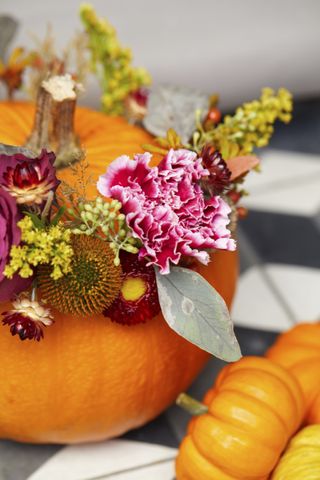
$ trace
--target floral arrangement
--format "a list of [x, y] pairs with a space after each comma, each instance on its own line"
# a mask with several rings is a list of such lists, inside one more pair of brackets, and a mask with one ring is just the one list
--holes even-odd
[[[147, 91], [151, 78], [145, 70], [132, 67], [130, 51], [121, 46], [112, 25], [97, 18], [91, 6], [85, 5], [81, 9], [81, 18], [85, 26], [87, 52], [91, 59], [91, 66], [101, 77], [103, 111], [113, 115], [123, 115], [132, 122], [138, 123], [156, 136], [152, 144], [143, 146], [144, 152], [130, 158], [124, 154], [114, 160], [96, 182], [96, 195], [94, 199], [87, 197], [86, 188], [91, 182], [83, 150], [79, 147], [74, 167], [76, 182], [71, 186], [59, 180], [59, 152], [48, 151], [31, 136], [27, 145], [20, 147], [1, 145], [0, 153], [0, 302], [12, 300], [12, 309], [2, 312], [2, 324], [22, 340], [42, 340], [46, 327], [54, 328], [55, 318], [54, 311], [85, 317], [97, 313], [126, 327], [150, 321], [161, 311], [166, 322], [179, 334], [200, 347], [223, 359], [236, 361], [241, 355], [225, 302], [215, 289], [196, 271], [199, 263], [206, 265], [214, 259], [216, 250], [236, 250], [235, 227], [238, 218], [246, 213], [239, 203], [245, 192], [243, 182], [248, 171], [259, 168], [259, 159], [252, 153], [254, 148], [268, 145], [276, 119], [287, 123], [291, 119], [292, 99], [289, 91], [264, 89], [260, 99], [240, 106], [233, 116], [222, 117], [217, 105], [217, 97], [182, 88], [163, 86]], [[43, 95], [50, 93], [57, 102], [74, 102], [80, 87], [60, 62], [60, 71], [53, 69], [39, 85]], [[16, 61], [39, 71], [39, 51]], [[15, 57], [10, 57], [9, 66], [14, 70]]]

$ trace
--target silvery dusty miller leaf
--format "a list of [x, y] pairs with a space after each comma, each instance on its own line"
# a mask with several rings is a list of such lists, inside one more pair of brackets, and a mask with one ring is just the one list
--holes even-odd
[[0, 15], [0, 59], [4, 61], [5, 54], [7, 49], [15, 34], [18, 27], [18, 22], [10, 16], [4, 15]]
[[157, 136], [165, 137], [169, 129], [173, 128], [181, 138], [184, 143], [188, 142], [196, 128], [195, 121], [196, 117], [195, 114], [196, 110], [201, 110], [203, 114], [207, 113], [209, 106], [209, 96], [199, 91], [185, 87], [167, 85], [163, 85], [151, 90], [149, 95], [147, 109], [147, 113], [143, 121], [145, 128], [151, 133]]
[[174, 267], [169, 275], [162, 275], [156, 269], [156, 275], [159, 299], [162, 312], [165, 319], [171, 328], [177, 333], [200, 348], [225, 361], [237, 361], [241, 356], [241, 351], [233, 330], [233, 326], [228, 309], [223, 299], [213, 287], [199, 274], [186, 268]]
[[30, 150], [26, 148], [18, 146], [7, 145], [5, 144], [0, 143], [0, 154], [11, 156], [12, 155], [18, 154], [22, 154], [30, 158], [35, 158], [36, 154]]

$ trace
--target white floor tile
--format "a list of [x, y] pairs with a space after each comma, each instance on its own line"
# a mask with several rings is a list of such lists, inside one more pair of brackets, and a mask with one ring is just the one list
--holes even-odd
[[[168, 470], [173, 465], [168, 462], [173, 461], [176, 455], [176, 450], [172, 448], [156, 445], [124, 440], [112, 440], [100, 443], [79, 445], [65, 447], [52, 457], [26, 480], [88, 480], [97, 478], [112, 478], [116, 476], [117, 480], [121, 478], [120, 473], [130, 469], [137, 471], [153, 464], [158, 464], [157, 466]], [[130, 479], [161, 478], [156, 476], [147, 477], [141, 476], [135, 477], [131, 476]], [[165, 480], [167, 477], [161, 477]]]
[[292, 326], [289, 316], [268, 284], [258, 267], [255, 266], [244, 273], [240, 278], [236, 295], [232, 311], [232, 317], [236, 325], [265, 330], [280, 331], [288, 329]]
[[243, 200], [243, 204], [247, 207], [252, 209], [269, 211], [308, 216], [312, 216], [320, 211], [320, 158], [314, 155], [271, 150], [266, 152], [263, 156], [261, 162], [261, 174], [252, 173], [246, 178], [245, 188], [251, 194]]
[[281, 265], [269, 264], [266, 268], [269, 275], [275, 285], [295, 316], [297, 321], [315, 321], [320, 319], [320, 304], [319, 300], [320, 288], [320, 269], [288, 265]]
[[319, 176], [312, 178], [307, 182], [302, 183], [296, 182], [296, 186], [292, 186], [291, 184], [284, 184], [279, 188], [267, 191], [263, 190], [257, 193], [246, 187], [251, 194], [242, 201], [243, 205], [250, 209], [304, 216], [309, 217], [315, 216], [320, 210], [320, 173]]
[[173, 480], [175, 476], [175, 472], [174, 461], [169, 461], [164, 463], [147, 467], [132, 471], [121, 474], [119, 474], [103, 477], [98, 480]]
[[278, 150], [266, 150], [261, 157], [261, 173], [258, 174], [254, 172], [250, 173], [246, 179], [245, 185], [247, 190], [253, 193], [257, 193], [272, 189], [281, 184], [288, 184], [295, 185], [297, 181], [304, 181], [315, 176], [320, 176], [320, 158], [316, 155]]

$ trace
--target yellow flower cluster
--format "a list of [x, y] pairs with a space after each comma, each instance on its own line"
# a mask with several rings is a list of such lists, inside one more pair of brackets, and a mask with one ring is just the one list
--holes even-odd
[[70, 271], [70, 265], [73, 254], [72, 248], [70, 244], [71, 232], [65, 229], [60, 225], [51, 225], [47, 228], [37, 229], [28, 215], [17, 223], [21, 231], [21, 237], [22, 245], [16, 246], [12, 246], [10, 253], [10, 261], [4, 271], [4, 275], [8, 278], [12, 278], [17, 271], [22, 278], [27, 278], [33, 275], [33, 267], [42, 264], [49, 264], [52, 268], [51, 276], [55, 281]]
[[122, 115], [124, 112], [124, 102], [128, 95], [143, 86], [148, 86], [151, 82], [151, 78], [148, 72], [142, 68], [136, 68], [132, 66], [132, 54], [130, 49], [122, 47], [118, 39], [116, 31], [112, 25], [106, 20], [98, 18], [92, 6], [88, 4], [83, 4], [80, 9], [80, 16], [88, 36], [88, 40], [92, 58], [92, 66], [94, 71], [100, 69], [103, 93], [102, 98], [102, 105], [105, 112], [112, 115]]
[[213, 144], [216, 149], [220, 151], [225, 160], [241, 155], [246, 155], [251, 153], [255, 147], [265, 147], [269, 142], [274, 130], [273, 125], [277, 119], [287, 124], [291, 120], [292, 104], [292, 96], [288, 90], [282, 88], [277, 92], [270, 88], [264, 88], [260, 98], [261, 99], [246, 103], [238, 108], [233, 116], [229, 115], [225, 116], [224, 121], [215, 128], [206, 132], [202, 131], [198, 132], [194, 142], [197, 149], [207, 143]]

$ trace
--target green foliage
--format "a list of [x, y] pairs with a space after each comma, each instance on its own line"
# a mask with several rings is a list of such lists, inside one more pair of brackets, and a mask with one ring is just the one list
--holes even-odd
[[124, 102], [128, 95], [142, 87], [151, 84], [151, 78], [148, 72], [142, 68], [136, 68], [132, 66], [132, 55], [131, 50], [122, 46], [118, 39], [116, 31], [112, 25], [106, 20], [98, 18], [92, 6], [88, 4], [83, 4], [80, 9], [80, 16], [87, 34], [89, 47], [91, 53], [92, 69], [100, 75], [103, 94], [102, 95], [102, 105], [103, 109], [107, 114], [116, 115], [124, 115]]

